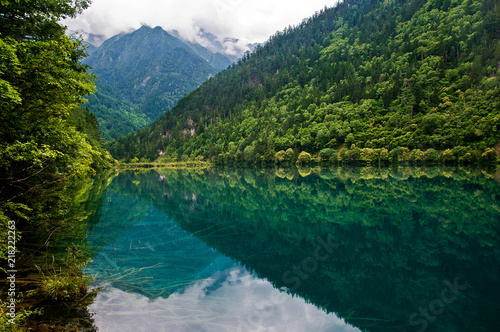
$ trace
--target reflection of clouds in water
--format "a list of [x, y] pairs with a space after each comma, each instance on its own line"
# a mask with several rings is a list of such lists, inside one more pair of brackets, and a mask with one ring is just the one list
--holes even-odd
[[278, 292], [268, 281], [256, 277], [239, 266], [217, 274], [212, 278], [201, 281], [171, 295], [167, 298], [159, 298], [152, 300], [137, 294], [127, 293], [113, 287], [109, 287], [98, 295], [89, 310], [94, 313], [95, 324], [100, 332], [115, 331], [270, 331], [321, 331], [350, 332], [359, 330], [348, 325], [333, 314], [328, 314], [307, 303], [301, 298]]

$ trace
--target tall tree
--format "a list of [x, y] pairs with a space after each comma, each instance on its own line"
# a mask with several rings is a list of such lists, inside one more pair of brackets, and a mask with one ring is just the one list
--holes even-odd
[[[26, 211], [33, 211], [41, 192], [48, 184], [79, 174], [83, 174], [96, 168], [105, 166], [111, 159], [99, 143], [93, 145], [87, 139], [86, 134], [79, 132], [68, 119], [73, 109], [82, 103], [84, 96], [94, 92], [94, 77], [87, 72], [87, 67], [80, 62], [85, 55], [84, 49], [80, 43], [65, 35], [65, 27], [57, 23], [61, 18], [74, 17], [90, 4], [87, 0], [1, 0], [0, 5], [0, 210], [0, 223], [13, 219], [27, 219]], [[1, 249], [2, 255], [7, 251]]]

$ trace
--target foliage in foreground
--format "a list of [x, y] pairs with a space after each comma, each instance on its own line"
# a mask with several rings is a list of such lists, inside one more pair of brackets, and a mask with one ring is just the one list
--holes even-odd
[[56, 22], [63, 17], [73, 17], [89, 5], [87, 1], [72, 2], [59, 0], [48, 3], [9, 1], [3, 1], [0, 13], [0, 117], [2, 125], [0, 129], [0, 219], [3, 224], [7, 220], [15, 220], [20, 222], [18, 229], [22, 229], [23, 223], [30, 219], [34, 224], [44, 209], [36, 204], [41, 191], [59, 181], [76, 176], [81, 176], [110, 165], [112, 159], [102, 146], [98, 127], [94, 117], [78, 107], [83, 101], [82, 97], [94, 91], [93, 76], [87, 72], [87, 67], [79, 62], [85, 54], [79, 41], [74, 41], [64, 34], [65, 28]]
[[[0, 8], [0, 222], [2, 236], [0, 240], [0, 260], [4, 266], [7, 253], [7, 223], [12, 220], [16, 222], [17, 248], [16, 265], [27, 264], [26, 256], [21, 256], [29, 250], [23, 241], [27, 236], [51, 245], [58, 230], [63, 229], [65, 222], [71, 224], [71, 219], [67, 217], [69, 201], [67, 194], [70, 179], [82, 178], [90, 173], [110, 166], [113, 160], [102, 146], [99, 130], [95, 117], [78, 106], [84, 101], [82, 97], [94, 91], [94, 77], [87, 72], [87, 67], [80, 62], [86, 54], [80, 43], [65, 35], [65, 28], [58, 23], [61, 18], [74, 17], [89, 5], [89, 0], [75, 1], [64, 0], [36, 1], [2, 0]], [[18, 319], [22, 320], [29, 313], [20, 309]], [[19, 328], [24, 324], [18, 321]], [[22, 277], [20, 272], [15, 278]]]

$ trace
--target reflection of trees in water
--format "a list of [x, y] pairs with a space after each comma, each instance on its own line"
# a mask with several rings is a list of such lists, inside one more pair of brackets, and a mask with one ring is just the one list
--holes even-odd
[[113, 178], [109, 173], [103, 172], [96, 176], [69, 180], [59, 180], [40, 190], [32, 199], [36, 202], [30, 212], [31, 218], [27, 221], [28, 225], [17, 225], [23, 228], [21, 240], [17, 244], [19, 250], [16, 254], [16, 283], [20, 301], [17, 308], [19, 317], [25, 314], [25, 310], [41, 310], [42, 315], [33, 314], [28, 316], [26, 322], [28, 329], [40, 331], [51, 329], [75, 329], [93, 331], [92, 321], [85, 307], [92, 302], [93, 294], [86, 294], [88, 280], [82, 276], [83, 269], [92, 256], [86, 241], [87, 221], [100, 212], [104, 191]]
[[[438, 298], [446, 280], [453, 282], [458, 277], [471, 287], [428, 326], [442, 331], [478, 327], [489, 330], [498, 310], [499, 245], [500, 190], [493, 178], [496, 172], [451, 168], [415, 168], [403, 167], [394, 169], [352, 168], [297, 170], [293, 168], [194, 171], [190, 170], [163, 170], [141, 174], [121, 173], [112, 184], [135, 197], [148, 200], [204, 242], [268, 279], [277, 287], [292, 287], [282, 275], [287, 271], [292, 271], [311, 256], [317, 246], [316, 238], [330, 238], [340, 245], [326, 261], [318, 263], [313, 272], [300, 275], [296, 268], [295, 276], [300, 278], [300, 286], [293, 292], [318, 306], [345, 318], [354, 325], [374, 331], [413, 329], [408, 324], [410, 315], [428, 306], [431, 301]], [[131, 185], [131, 180], [140, 180], [141, 186]]]

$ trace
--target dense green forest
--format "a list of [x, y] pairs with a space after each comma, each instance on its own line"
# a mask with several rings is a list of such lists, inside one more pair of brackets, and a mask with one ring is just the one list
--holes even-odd
[[102, 135], [104, 141], [109, 141], [120, 137], [128, 133], [141, 129], [152, 121], [140, 110], [138, 106], [134, 106], [129, 102], [117, 95], [110, 87], [102, 85], [97, 80], [96, 84], [97, 92], [86, 97], [89, 100], [83, 106], [87, 108], [96, 116], [99, 121]]
[[[326, 159], [368, 163], [410, 160], [414, 162], [496, 162], [500, 139], [500, 81], [498, 77], [500, 60], [500, 5], [494, 0], [473, 1], [467, 0], [346, 0], [333, 8], [325, 9], [295, 27], [290, 27], [274, 35], [264, 44], [229, 68], [206, 82], [150, 126], [109, 144], [108, 149], [115, 157], [126, 161], [135, 157], [153, 160], [182, 160], [200, 157], [217, 162], [245, 161], [250, 162], [282, 162], [297, 160], [301, 151]], [[303, 155], [306, 162], [311, 156]]]
[[[55, 239], [61, 231], [71, 224], [68, 210], [73, 204], [70, 200], [76, 195], [69, 192], [78, 188], [76, 180], [111, 165], [114, 161], [104, 148], [95, 116], [78, 106], [84, 101], [82, 97], [95, 91], [94, 77], [87, 72], [88, 67], [80, 62], [86, 55], [81, 43], [65, 35], [65, 28], [57, 22], [64, 17], [74, 17], [90, 4], [85, 0], [76, 2], [64, 0], [38, 1], [20, 1], [2, 0], [0, 8], [0, 225], [2, 236], [0, 240], [0, 258], [2, 275], [7, 269], [7, 258], [20, 258], [24, 249], [27, 255], [29, 251], [20, 234], [29, 234], [47, 247], [41, 251], [49, 254], [50, 238]], [[71, 282], [65, 284], [57, 275], [42, 268], [38, 277], [40, 290], [49, 281], [42, 276], [54, 276], [52, 294], [63, 292], [75, 297], [84, 296], [83, 287], [75, 292], [71, 287], [78, 287], [84, 280], [80, 270], [71, 275]], [[7, 294], [2, 291], [0, 325], [4, 329], [16, 328], [13, 324], [4, 324], [8, 313], [4, 308]], [[20, 305], [15, 321], [20, 326], [27, 313]], [[7, 235], [7, 230], [15, 232], [17, 253], [14, 253], [13, 245]], [[27, 260], [17, 260], [16, 266], [28, 265]], [[27, 268], [15, 276], [19, 278], [26, 277]], [[43, 296], [50, 296], [51, 290], [46, 288]], [[21, 301], [20, 293], [17, 293], [16, 301]]]

